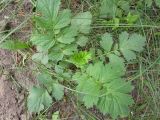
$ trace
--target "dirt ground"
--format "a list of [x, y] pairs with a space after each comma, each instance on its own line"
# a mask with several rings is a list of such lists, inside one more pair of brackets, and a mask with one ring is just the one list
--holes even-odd
[[25, 95], [23, 90], [19, 91], [9, 76], [10, 76], [10, 72], [9, 70], [12, 66], [13, 65], [13, 61], [11, 53], [8, 52], [3, 50], [0, 50], [0, 68], [1, 66], [0, 72], [1, 70], [0, 79], [0, 120], [25, 120], [27, 114], [25, 112], [25, 104], [24, 106]]
[[[31, 70], [35, 69], [34, 68], [34, 64], [30, 61], [25, 61], [25, 66], [19, 65], [22, 60], [22, 56], [18, 54], [20, 53], [15, 52], [11, 52], [4, 50], [0, 49], [0, 120], [32, 120], [33, 116], [29, 113], [28, 114], [26, 105], [27, 97], [27, 92], [29, 88], [36, 84], [36, 80], [34, 75]], [[11, 30], [15, 28], [25, 20], [25, 17], [32, 13], [32, 6], [30, 2], [30, 0], [21, 0], [24, 2], [19, 5], [19, 3], [17, 2], [12, 2], [2, 11], [0, 11], [0, 39], [2, 39], [1, 34], [1, 32], [7, 30]], [[73, 102], [68, 99], [55, 103], [48, 111], [47, 114], [48, 118], [50, 118], [54, 112], [60, 110], [60, 115], [62, 118], [66, 118], [68, 120], [80, 120], [79, 116], [77, 113], [78, 109], [74, 106]], [[30, 21], [28, 21], [24, 27], [23, 25], [23, 29], [17, 31], [11, 35], [11, 37], [22, 40], [26, 41], [29, 40], [30, 34], [31, 34]], [[73, 3], [71, 7], [72, 9], [76, 9], [79, 4], [79, 0], [72, 0]], [[6, 34], [8, 34], [7, 31]], [[14, 0], [17, 1], [19, 0]]]
[[[29, 115], [27, 112], [25, 103], [26, 99], [26, 93], [25, 89], [21, 89], [22, 86], [26, 86], [26, 89], [33, 85], [30, 79], [30, 76], [32, 76], [30, 72], [25, 70], [21, 70], [16, 72], [13, 70], [16, 68], [15, 63], [15, 55], [12, 53], [8, 51], [2, 50], [0, 48], [0, 120], [29, 120]], [[23, 16], [22, 14], [19, 18], [17, 17], [13, 17], [12, 14], [19, 15], [20, 10], [18, 6], [18, 3], [12, 2], [4, 9], [4, 10], [0, 12], [0, 32], [7, 30], [11, 30], [15, 28], [19, 24], [24, 20]], [[29, 33], [27, 32], [19, 31], [15, 34], [11, 34], [14, 36], [21, 39], [26, 40], [26, 37], [27, 39]], [[22, 8], [26, 11], [27, 14], [29, 14], [31, 7], [29, 3], [29, 0], [25, 0], [22, 4]], [[1, 38], [2, 40], [2, 35]]]

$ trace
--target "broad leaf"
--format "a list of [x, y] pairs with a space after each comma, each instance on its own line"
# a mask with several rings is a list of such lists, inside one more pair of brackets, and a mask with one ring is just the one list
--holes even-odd
[[50, 106], [52, 102], [52, 98], [51, 97], [48, 93], [47, 90], [44, 89], [39, 87], [34, 87], [29, 91], [29, 95], [27, 101], [28, 110], [31, 112], [39, 112], [45, 108]]
[[52, 91], [52, 87], [55, 81], [53, 80], [51, 75], [47, 73], [40, 73], [42, 74], [38, 74], [37, 78], [39, 82], [45, 86], [48, 90], [50, 93]]
[[77, 52], [77, 45], [73, 44], [69, 45], [68, 45], [63, 48], [63, 54], [66, 55], [73, 55], [74, 52]]
[[140, 52], [142, 51], [145, 44], [145, 42], [146, 38], [138, 34], [135, 34], [135, 33], [130, 36], [129, 35], [127, 32], [122, 32], [124, 33], [121, 33], [119, 37], [119, 41], [120, 45], [119, 46], [120, 50], [126, 59], [128, 61], [136, 58], [136, 56], [135, 52]]
[[71, 11], [67, 9], [65, 10], [64, 10], [61, 12], [60, 13], [55, 21], [54, 29], [60, 29], [64, 27], [65, 27], [70, 24], [71, 20]]
[[96, 80], [98, 80], [102, 82], [109, 82], [117, 78], [118, 78], [122, 77], [125, 73], [125, 71], [124, 64], [120, 58], [114, 55], [114, 57], [115, 61], [117, 60], [118, 62], [111, 62], [108, 64], [107, 64], [104, 66], [102, 62], [94, 63], [96, 64], [92, 65], [90, 64], [86, 71], [88, 75], [93, 77]]
[[82, 101], [84, 101], [85, 106], [88, 108], [93, 107], [93, 105], [96, 105], [98, 101], [98, 97], [100, 93], [100, 86], [94, 81], [91, 80], [93, 79], [90, 79], [87, 75], [83, 74], [76, 74], [73, 78], [73, 79], [78, 81], [78, 85], [76, 89], [76, 90], [81, 92], [80, 96], [82, 96]]
[[8, 40], [4, 42], [3, 41], [0, 45], [0, 48], [8, 50], [15, 50], [22, 49], [29, 48], [28, 44], [25, 43], [20, 41], [14, 40]]
[[[131, 84], [131, 82], [127, 82], [121, 78], [124, 74], [123, 70], [120, 69], [124, 65], [123, 60], [122, 60], [115, 55], [114, 56], [110, 56], [111, 61], [110, 63], [105, 65], [101, 62], [98, 62], [94, 64], [90, 64], [87, 69], [87, 70], [82, 72], [78, 72], [73, 76], [73, 80], [76, 80], [78, 84], [76, 90], [80, 92], [80, 96], [82, 96], [82, 100], [84, 101], [85, 106], [89, 108], [93, 106], [94, 105], [98, 107], [102, 113], [106, 114], [106, 113], [110, 114], [112, 118], [117, 118], [118, 116], [125, 117], [129, 114], [129, 105], [133, 105], [133, 100], [131, 96], [129, 94], [132, 90], [133, 88]], [[115, 64], [116, 63], [114, 59], [117, 57], [117, 61], [121, 61], [119, 63]]]
[[129, 112], [129, 105], [132, 105], [134, 102], [132, 98], [128, 93], [130, 93], [133, 88], [130, 82], [125, 82], [124, 80], [120, 79], [116, 79], [108, 83], [104, 84], [104, 89], [100, 92], [102, 92], [102, 95], [99, 100], [97, 105], [100, 110], [103, 114], [107, 114], [108, 113], [110, 114], [112, 118], [117, 118], [120, 114], [120, 117], [124, 117], [128, 116]]
[[46, 51], [52, 47], [53, 47], [54, 43], [55, 45], [55, 40], [53, 39], [51, 35], [36, 34], [33, 34], [31, 38], [31, 43], [32, 41], [33, 45], [35, 45], [41, 48], [43, 50], [41, 51]]
[[40, 14], [43, 14], [41, 15], [51, 20], [55, 20], [56, 16], [57, 17], [60, 6], [60, 2], [61, 4], [60, 0], [38, 0], [37, 3], [37, 7], [36, 5], [37, 11], [38, 12], [40, 12]]
[[91, 27], [90, 27], [92, 20], [92, 16], [90, 12], [83, 12], [85, 13], [80, 13], [73, 18], [71, 22], [72, 27], [73, 26], [75, 26], [75, 28], [77, 28], [79, 32], [86, 34], [88, 34], [90, 31]]
[[63, 59], [64, 55], [62, 52], [58, 51], [53, 51], [55, 52], [51, 52], [49, 55], [49, 60], [51, 60], [57, 62]]
[[62, 31], [61, 35], [57, 40], [62, 43], [67, 44], [69, 44], [73, 42], [74, 40], [75, 42], [75, 35], [76, 37], [78, 33], [77, 32], [74, 28], [75, 27], [71, 27], [67, 28], [63, 31]]

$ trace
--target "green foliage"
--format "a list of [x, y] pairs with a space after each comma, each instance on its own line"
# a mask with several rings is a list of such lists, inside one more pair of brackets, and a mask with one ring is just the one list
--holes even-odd
[[55, 111], [57, 112], [54, 112], [52, 116], [52, 120], [60, 120], [59, 117], [59, 111]]
[[124, 12], [128, 12], [130, 7], [129, 2], [128, 0], [102, 0], [100, 10], [100, 16], [102, 17], [115, 18], [116, 16], [121, 17], [122, 15], [123, 10]]
[[139, 15], [131, 15], [131, 13], [129, 12], [126, 18], [127, 23], [130, 24], [130, 25], [135, 23], [139, 17]]
[[40, 61], [42, 64], [47, 64], [48, 63], [48, 59], [49, 59], [47, 54], [45, 53], [37, 53], [32, 56], [32, 60]]
[[50, 95], [52, 92], [52, 96], [57, 100], [61, 100], [63, 98], [64, 92], [64, 87], [58, 83], [56, 82], [58, 81], [53, 80], [51, 75], [50, 75], [47, 73], [40, 73], [42, 74], [38, 74], [37, 78], [40, 84], [40, 85], [44, 85], [40, 87], [34, 87], [29, 91], [28, 102], [28, 107], [29, 111], [34, 112], [39, 112], [44, 109], [44, 108], [49, 107], [52, 102], [52, 97]]
[[0, 48], [8, 50], [15, 50], [22, 49], [29, 48], [29, 45], [26, 43], [16, 40], [8, 40], [0, 44]]
[[30, 91], [29, 94], [27, 102], [28, 100], [28, 108], [30, 112], [39, 112], [45, 108], [50, 106], [52, 102], [52, 98], [51, 97], [47, 91], [46, 89], [41, 88], [37, 87], [33, 87]]
[[[90, 32], [90, 27], [92, 20], [92, 16], [90, 12], [86, 12], [77, 14], [77, 15], [72, 18], [72, 14], [70, 10], [68, 9], [67, 9], [60, 11], [60, 0], [54, 0], [56, 1], [50, 0], [45, 1], [43, 0], [38, 0], [37, 3], [37, 13], [43, 14], [40, 16], [35, 16], [34, 19], [36, 23], [37, 27], [38, 30], [37, 30], [32, 34], [31, 39], [32, 44], [36, 46], [37, 48], [37, 52], [39, 52], [32, 57], [35, 60], [39, 61], [44, 64], [46, 64], [50, 61], [55, 61], [57, 62], [61, 60], [67, 56], [72, 54], [77, 51], [77, 47], [79, 46], [83, 46], [87, 43], [88, 39], [86, 35], [87, 34]], [[43, 58], [44, 54], [46, 58], [46, 59]], [[85, 35], [81, 36], [80, 33]]]
[[88, 63], [89, 59], [91, 59], [91, 54], [85, 51], [81, 51], [78, 53], [76, 53], [72, 55], [69, 61], [70, 62], [74, 64], [78, 67], [83, 67], [84, 65]]
[[64, 87], [62, 85], [58, 84], [54, 84], [52, 90], [52, 96], [57, 100], [61, 100], [63, 98], [64, 94]]
[[128, 61], [134, 59], [136, 59], [136, 55], [135, 52], [140, 52], [142, 51], [145, 44], [145, 37], [144, 37], [140, 35], [135, 33], [130, 36], [129, 35], [127, 32], [122, 32], [124, 33], [121, 33], [119, 37], [119, 41], [120, 43], [119, 48], [123, 55], [126, 59]]
[[78, 27], [78, 31], [82, 33], [86, 34], [90, 32], [90, 25], [92, 21], [92, 16], [90, 12], [83, 12], [85, 13], [80, 13], [77, 15], [72, 19], [71, 23], [73, 26]]
[[[38, 62], [41, 62], [46, 69], [38, 70], [41, 72], [37, 74], [37, 79], [39, 83], [39, 87], [34, 87], [30, 90], [28, 100], [28, 109], [32, 112], [39, 112], [45, 108], [50, 106], [52, 100], [59, 100], [63, 99], [65, 89], [69, 86], [68, 90], [74, 91], [78, 92], [79, 100], [82, 101], [87, 108], [90, 108], [94, 106], [100, 110], [104, 114], [110, 114], [112, 118], [116, 119], [118, 117], [126, 117], [130, 112], [129, 107], [134, 103], [132, 98], [130, 94], [133, 88], [131, 81], [127, 81], [124, 76], [125, 76], [126, 68], [125, 63], [132, 60], [136, 58], [136, 53], [140, 53], [142, 51], [145, 44], [145, 37], [136, 33], [130, 34], [126, 32], [119, 33], [119, 38], [115, 37], [109, 33], [102, 34], [99, 41], [95, 39], [96, 43], [92, 43], [92, 33], [90, 38], [88, 37], [89, 33], [94, 29], [91, 28], [92, 20], [92, 14], [88, 11], [79, 13], [73, 16], [71, 10], [67, 9], [60, 9], [60, 0], [37, 0], [37, 8], [36, 13], [41, 15], [34, 16], [35, 26], [36, 28], [33, 33], [30, 40], [35, 47], [36, 45], [37, 51], [32, 57], [32, 59]], [[120, 20], [119, 16], [122, 16], [122, 12], [129, 15], [123, 19], [129, 24], [134, 24], [139, 17], [138, 15], [129, 13], [129, 9], [130, 5], [129, 1], [125, 0], [102, 0], [100, 11], [102, 17], [109, 17], [113, 18], [112, 22], [116, 24], [113, 29], [118, 28], [119, 26]], [[70, 85], [73, 83], [75, 85]], [[96, 34], [96, 38], [98, 38]]]
[[[102, 36], [102, 39], [100, 43], [103, 49], [105, 50], [106, 54], [118, 54], [119, 57], [120, 52], [123, 54], [124, 58], [128, 61], [135, 59], [136, 59], [136, 53], [134, 52], [140, 52], [142, 51], [145, 44], [145, 42], [146, 38], [140, 35], [135, 33], [131, 35], [130, 35], [126, 32], [122, 32], [119, 36], [119, 47], [115, 47], [118, 45], [116, 44], [113, 45], [113, 38], [110, 34], [107, 33]], [[114, 49], [112, 50], [111, 51], [112, 46], [114, 46]]]
[[102, 37], [102, 39], [100, 43], [101, 47], [107, 52], [111, 51], [112, 46], [114, 41], [113, 40], [111, 34], [105, 33]]
[[160, 1], [159, 0], [155, 0], [156, 5], [159, 7], [160, 7]]
[[[108, 113], [114, 118], [118, 117], [119, 114], [122, 117], [124, 117], [128, 115], [129, 114], [129, 110], [128, 106], [133, 104], [133, 102], [132, 97], [127, 93], [130, 93], [133, 87], [131, 86], [131, 82], [126, 82], [126, 81], [122, 79], [122, 77], [124, 74], [124, 73], [119, 71], [122, 70], [118, 67], [122, 64], [121, 62], [117, 62], [117, 64], [115, 64], [111, 62], [110, 63], [105, 65], [101, 62], [98, 62], [94, 64], [90, 64], [86, 70], [87, 71], [79, 72], [72, 78], [78, 82], [77, 91], [79, 91], [86, 94], [81, 94], [82, 98], [82, 99], [84, 102], [85, 106], [89, 107], [87, 108], [93, 107], [93, 105], [97, 106], [100, 110], [101, 112], [105, 114]], [[111, 73], [112, 75], [109, 74]]]
[[156, 5], [158, 7], [160, 7], [160, 1], [158, 0], [144, 0], [146, 5], [148, 6], [146, 7], [151, 7], [153, 3], [154, 1]]

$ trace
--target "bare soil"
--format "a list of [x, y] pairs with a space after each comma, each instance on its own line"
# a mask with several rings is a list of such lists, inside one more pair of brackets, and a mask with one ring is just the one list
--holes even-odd
[[9, 76], [11, 75], [10, 71], [9, 71], [13, 64], [12, 54], [9, 52], [2, 50], [0, 50], [0, 72], [1, 70], [0, 75], [0, 120], [26, 120], [27, 116], [25, 108], [24, 99], [25, 101], [25, 96], [24, 91], [20, 89], [18, 90], [16, 86], [13, 82]]
[[[3, 50], [0, 49], [0, 120], [33, 120], [33, 116], [37, 116], [36, 115], [32, 115], [27, 112], [26, 102], [27, 94], [28, 89], [30, 89], [35, 83], [36, 85], [36, 80], [33, 72], [31, 71], [36, 68], [35, 67], [33, 63], [30, 61], [25, 61], [25, 66], [21, 65], [22, 57], [19, 53], [11, 52]], [[14, 2], [20, 0], [15, 0], [8, 5], [4, 10], [0, 12], [0, 31], [11, 30], [15, 28], [25, 20], [25, 17], [29, 15], [32, 11], [32, 6], [30, 2], [30, 0], [23, 0], [23, 4], [22, 2], [19, 6], [19, 2]], [[46, 116], [51, 119], [52, 114], [56, 111], [60, 111], [60, 114], [61, 118], [65, 118], [67, 120], [79, 120], [83, 118], [83, 116], [79, 116], [78, 111], [79, 113], [79, 111], [71, 100], [67, 98], [67, 94], [63, 101], [56, 102], [52, 107], [48, 108], [50, 109], [46, 112]], [[17, 31], [10, 36], [14, 38], [27, 41], [29, 38], [32, 31], [31, 28], [32, 26], [30, 21], [28, 21], [24, 27], [20, 30]], [[77, 9], [80, 5], [79, 0], [72, 0], [72, 6], [69, 6], [73, 9]], [[90, 110], [93, 112], [98, 112], [95, 110]], [[16, 16], [12, 17], [10, 17], [14, 14]], [[97, 115], [102, 115], [98, 113], [97, 113]], [[1, 33], [0, 35], [0, 40], [1, 38]], [[15, 68], [19, 67], [19, 69]], [[8, 33], [7, 31], [6, 34]]]
[[[25, 102], [26, 104], [26, 97], [27, 97], [26, 93], [26, 89], [33, 85], [32, 79], [30, 80], [29, 81], [30, 76], [32, 76], [30, 72], [25, 70], [20, 70], [18, 73], [15, 69], [17, 64], [15, 60], [16, 59], [15, 55], [8, 51], [2, 50], [0, 48], [0, 120], [29, 120], [31, 116], [27, 112]], [[0, 12], [0, 32], [11, 30], [18, 26], [25, 18], [25, 14], [29, 14], [31, 11], [31, 5], [28, 0], [24, 0], [22, 4], [21, 10], [19, 6], [18, 7], [19, 3], [14, 2], [9, 3], [9, 5], [1, 11]], [[11, 35], [15, 38], [18, 39], [25, 40], [30, 36], [28, 36], [31, 31], [24, 31], [27, 29], [28, 30], [27, 26], [25, 29], [19, 31]], [[26, 13], [21, 14], [23, 10]], [[12, 16], [13, 14], [17, 16], [16, 17]], [[22, 86], [26, 86], [23, 88], [22, 90]], [[8, 33], [7, 31], [6, 34]], [[1, 36], [0, 39], [2, 38]]]

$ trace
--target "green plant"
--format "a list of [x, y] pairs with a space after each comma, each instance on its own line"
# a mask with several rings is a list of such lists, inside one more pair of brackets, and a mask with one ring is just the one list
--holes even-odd
[[6, 41], [5, 41], [0, 44], [0, 48], [2, 49], [13, 50], [24, 49], [29, 48], [29, 45], [26, 43], [16, 40], [8, 40]]
[[[133, 88], [130, 81], [126, 81], [124, 77], [126, 69], [125, 66], [125, 60], [128, 61], [132, 60], [136, 58], [136, 52], [141, 52], [145, 43], [145, 39], [143, 36], [134, 33], [130, 35], [126, 32], [122, 32], [119, 36], [119, 40], [114, 40], [111, 34], [107, 33], [103, 34], [100, 43], [100, 47], [104, 54], [104, 58], [109, 58], [109, 62], [98, 59], [91, 59], [91, 53], [86, 51], [82, 51], [80, 48], [84, 47], [89, 39], [88, 40], [87, 34], [89, 34], [91, 29], [92, 16], [90, 12], [80, 13], [72, 17], [72, 12], [68, 9], [60, 11], [60, 0], [44, 0], [37, 0], [37, 12], [41, 16], [35, 16], [34, 19], [36, 24], [36, 28], [31, 38], [31, 42], [37, 47], [37, 53], [32, 56], [32, 59], [40, 62], [50, 69], [50, 71], [44, 70], [40, 71], [37, 78], [41, 85], [37, 87], [33, 87], [30, 91], [28, 99], [28, 107], [31, 112], [39, 112], [45, 108], [50, 106], [52, 102], [52, 96], [57, 100], [61, 100], [63, 98], [64, 94], [65, 85], [61, 85], [62, 81], [73, 82], [77, 84], [76, 90], [79, 95], [79, 100], [82, 100], [87, 108], [95, 106], [104, 114], [108, 113], [114, 118], [127, 116], [129, 113], [129, 106], [134, 103], [132, 98], [129, 94]], [[76, 68], [75, 67], [73, 71], [70, 66], [73, 64]], [[89, 63], [90, 60], [93, 64]], [[54, 65], [54, 68], [50, 67]], [[51, 71], [54, 71], [52, 75]]]
[[[35, 26], [36, 28], [34, 32], [31, 37], [31, 42], [35, 45], [37, 49], [37, 53], [32, 56], [32, 59], [41, 63], [47, 66], [50, 65], [54, 66], [55, 76], [51, 76], [47, 71], [38, 73], [38, 79], [43, 88], [40, 87], [35, 87], [31, 89], [28, 99], [28, 107], [30, 111], [35, 112], [40, 112], [44, 107], [48, 107], [51, 103], [52, 99], [49, 94], [51, 94], [57, 100], [62, 99], [64, 94], [64, 86], [58, 84], [63, 80], [71, 78], [71, 75], [66, 66], [72, 63], [76, 63], [76, 65], [80, 67], [86, 63], [90, 56], [87, 52], [82, 52], [78, 53], [78, 47], [84, 47], [88, 40], [87, 34], [90, 32], [90, 27], [92, 20], [92, 16], [90, 12], [86, 12], [77, 14], [78, 15], [72, 16], [71, 10], [67, 9], [60, 11], [60, 0], [37, 0], [37, 9], [36, 13], [40, 13], [40, 16], [34, 16]], [[75, 57], [81, 58], [81, 56], [85, 58], [80, 60]], [[36, 99], [32, 96], [37, 96]], [[44, 89], [43, 86], [48, 89]], [[38, 106], [34, 106], [34, 104], [37, 105]]]
[[151, 7], [153, 3], [154, 1], [156, 5], [156, 6], [160, 7], [160, 1], [158, 0], [144, 0], [146, 5], [148, 6], [146, 7]]
[[116, 16], [121, 17], [122, 17], [123, 13], [123, 12], [128, 13], [130, 9], [130, 1], [128, 0], [102, 0], [100, 10], [100, 16], [102, 17], [115, 18]]
[[[89, 12], [84, 12], [73, 15], [70, 9], [60, 9], [60, 0], [37, 0], [36, 5], [36, 12], [33, 18], [35, 24], [33, 33], [30, 40], [36, 48], [36, 53], [32, 57], [33, 61], [41, 63], [38, 67], [37, 78], [39, 84], [30, 89], [27, 101], [28, 110], [31, 112], [39, 112], [51, 106], [53, 100], [59, 100], [63, 99], [65, 89], [76, 92], [78, 95], [78, 100], [88, 108], [97, 107], [104, 115], [108, 114], [115, 119], [119, 117], [127, 117], [130, 113], [129, 107], [135, 102], [130, 94], [133, 90], [132, 81], [127, 80], [125, 76], [126, 70], [126, 64], [137, 58], [136, 54], [142, 52], [145, 45], [146, 38], [139, 34], [135, 33], [121, 32], [118, 37], [113, 34], [107, 33], [100, 35], [100, 41], [97, 37], [95, 46], [90, 45], [92, 42], [89, 36], [90, 32], [93, 30], [91, 26], [92, 22], [92, 14]], [[123, 10], [128, 16], [124, 18], [128, 24], [133, 24], [138, 19], [138, 15], [131, 15], [129, 11], [129, 1], [125, 0], [102, 0], [100, 11], [101, 17], [112, 17], [115, 24], [116, 24], [115, 28], [119, 26], [119, 19], [115, 17], [121, 17]], [[9, 50], [24, 48], [29, 48], [24, 43], [16, 43], [12, 41], [6, 41], [1, 46], [1, 48], [11, 49]], [[96, 49], [93, 53], [89, 49]], [[56, 115], [54, 119], [59, 119]]]

